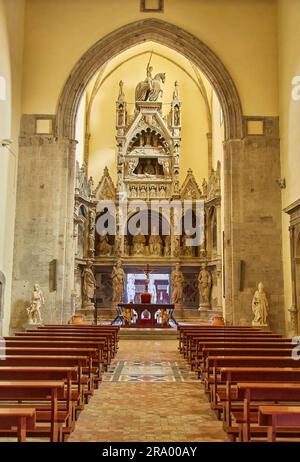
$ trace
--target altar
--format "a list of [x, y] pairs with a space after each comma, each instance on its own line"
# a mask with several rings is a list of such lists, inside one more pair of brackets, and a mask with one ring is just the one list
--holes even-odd
[[175, 308], [174, 304], [131, 303], [120, 303], [118, 306], [118, 314], [122, 321], [123, 327], [144, 328], [148, 327], [151, 328], [167, 328], [172, 327], [170, 321], [176, 325], [177, 323], [173, 316], [173, 313]]

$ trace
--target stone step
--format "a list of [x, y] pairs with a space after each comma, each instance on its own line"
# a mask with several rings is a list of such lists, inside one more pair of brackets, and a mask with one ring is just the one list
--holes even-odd
[[152, 328], [120, 328], [120, 340], [124, 339], [137, 340], [143, 339], [144, 340], [177, 340], [178, 336], [178, 332], [176, 328], [167, 328], [163, 329], [157, 328], [158, 329]]

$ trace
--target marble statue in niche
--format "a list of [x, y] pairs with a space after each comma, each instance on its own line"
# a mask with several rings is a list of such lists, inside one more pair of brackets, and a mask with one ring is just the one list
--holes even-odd
[[164, 244], [164, 256], [170, 256], [171, 254], [171, 237], [170, 235], [166, 235], [165, 237]]
[[133, 255], [145, 255], [145, 251], [146, 239], [144, 235], [142, 233], [140, 228], [139, 227], [137, 234], [132, 238], [133, 248]]
[[95, 291], [96, 289], [96, 280], [92, 269], [93, 265], [92, 261], [88, 259], [87, 264], [87, 265], [84, 269], [82, 275], [83, 284], [82, 282], [83, 300], [83, 306], [85, 307], [89, 306], [93, 307], [94, 306], [91, 300], [93, 300]]
[[265, 293], [263, 285], [261, 281], [258, 285], [258, 289], [255, 292], [252, 302], [252, 311], [254, 315], [254, 320], [252, 321], [252, 325], [255, 326], [268, 326], [267, 319], [269, 311], [269, 306], [266, 294]]
[[123, 297], [124, 287], [125, 273], [122, 267], [122, 263], [121, 260], [118, 260], [112, 271], [112, 280], [113, 298], [112, 300], [114, 305], [116, 305], [122, 302]]
[[189, 240], [193, 239], [189, 236], [185, 234], [184, 234], [182, 238], [182, 253], [184, 256], [193, 257], [194, 255], [194, 247], [190, 245], [188, 245]]
[[30, 306], [26, 308], [28, 319], [28, 323], [31, 324], [42, 324], [41, 309], [45, 302], [43, 294], [38, 284], [35, 284], [32, 293]]
[[162, 254], [162, 244], [161, 237], [157, 234], [151, 234], [149, 238], [149, 254], [155, 256], [161, 256]]
[[200, 300], [200, 307], [210, 307], [211, 305], [211, 300], [210, 302], [211, 297], [212, 279], [210, 271], [207, 270], [206, 265], [202, 265], [198, 278], [198, 285]]
[[176, 304], [180, 304], [182, 303], [183, 295], [183, 289], [184, 277], [182, 272], [180, 268], [180, 263], [176, 263], [175, 269], [173, 270], [171, 275], [172, 291], [172, 303]]
[[98, 253], [98, 255], [103, 256], [110, 256], [112, 251], [112, 247], [108, 240], [108, 236], [106, 233], [99, 236]]

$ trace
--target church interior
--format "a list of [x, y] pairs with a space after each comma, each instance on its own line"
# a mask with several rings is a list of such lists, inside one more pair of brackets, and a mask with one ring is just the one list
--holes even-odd
[[300, 441], [300, 364], [299, 360], [300, 298], [300, 105], [299, 0], [58, 0], [0, 0], [0, 442], [253, 442]]

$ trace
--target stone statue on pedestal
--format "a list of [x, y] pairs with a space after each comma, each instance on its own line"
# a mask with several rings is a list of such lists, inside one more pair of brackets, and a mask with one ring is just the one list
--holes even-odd
[[92, 268], [93, 264], [91, 260], [87, 260], [87, 265], [84, 269], [82, 274], [83, 284], [82, 282], [83, 302], [83, 308], [94, 308], [94, 305], [91, 300], [93, 300], [96, 287], [96, 281]]
[[38, 284], [35, 284], [33, 289], [30, 306], [26, 308], [28, 319], [28, 324], [42, 324], [41, 311], [40, 311], [42, 304], [43, 306], [45, 302], [43, 294], [41, 290], [40, 289]]
[[255, 326], [268, 326], [267, 319], [269, 311], [269, 306], [262, 282], [261, 281], [258, 285], [258, 289], [255, 293], [252, 302], [252, 311], [254, 315], [254, 320], [252, 321], [252, 325]]
[[121, 260], [119, 260], [113, 268], [112, 275], [112, 279], [113, 297], [112, 299], [113, 305], [117, 305], [122, 302], [124, 287], [125, 274], [123, 269]]
[[211, 274], [207, 269], [205, 265], [204, 266], [203, 264], [198, 277], [198, 285], [200, 300], [200, 308], [205, 307], [205, 308], [209, 308], [211, 307], [210, 296], [211, 298], [212, 279]]
[[183, 274], [180, 269], [180, 263], [176, 263], [175, 269], [173, 270], [171, 275], [172, 289], [172, 303], [177, 304], [181, 304], [183, 299], [183, 288], [184, 278]]

